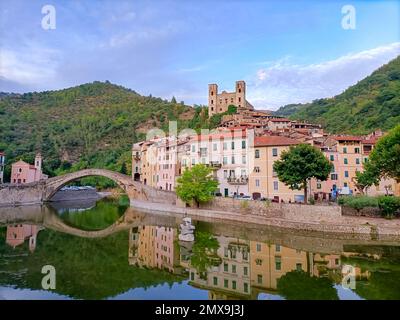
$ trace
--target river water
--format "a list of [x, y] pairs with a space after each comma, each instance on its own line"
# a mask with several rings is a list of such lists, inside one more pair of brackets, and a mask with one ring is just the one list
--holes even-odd
[[122, 197], [118, 199], [104, 199], [97, 201], [58, 203], [52, 205], [0, 209], [0, 299], [258, 299], [265, 300], [298, 299], [400, 299], [400, 243], [396, 242], [361, 239], [353, 236], [317, 235], [253, 225], [213, 221], [193, 221], [195, 237], [195, 242], [183, 242], [178, 240], [181, 217], [143, 213], [130, 208], [127, 199]]

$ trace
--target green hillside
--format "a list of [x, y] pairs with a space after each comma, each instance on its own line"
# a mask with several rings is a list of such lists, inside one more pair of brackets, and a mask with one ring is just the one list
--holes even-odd
[[400, 123], [400, 57], [398, 57], [380, 68], [364, 79], [360, 81], [355, 85], [350, 87], [342, 93], [332, 98], [323, 99], [319, 99], [307, 104], [293, 104], [282, 107], [275, 113], [277, 115], [288, 116], [293, 119], [305, 120], [322, 124], [328, 132], [337, 133], [349, 133], [362, 134], [370, 132], [375, 129], [379, 128], [387, 130]]
[[148, 96], [142, 96], [131, 90], [106, 82], [94, 82], [63, 90], [21, 94], [1, 94], [0, 99], [0, 150], [5, 150], [7, 158], [6, 182], [9, 176], [12, 162], [21, 158], [32, 163], [36, 152], [42, 152], [45, 172], [51, 175], [59, 174], [69, 170], [76, 170], [89, 167], [107, 168], [129, 173], [130, 165], [130, 151], [132, 143], [144, 139], [146, 131], [153, 127], [167, 129], [169, 120], [178, 120], [179, 126], [184, 127], [199, 128], [203, 125], [207, 125], [208, 116], [204, 107], [193, 108], [177, 102], [173, 99], [168, 101]]

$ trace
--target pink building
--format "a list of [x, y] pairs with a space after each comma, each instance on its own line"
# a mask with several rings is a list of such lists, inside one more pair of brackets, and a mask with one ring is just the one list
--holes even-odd
[[157, 188], [171, 191], [175, 189], [175, 178], [178, 172], [177, 149], [177, 140], [173, 137], [168, 137], [158, 142], [158, 161]]
[[21, 184], [35, 182], [42, 180], [48, 179], [48, 176], [43, 174], [42, 169], [42, 159], [40, 154], [37, 154], [35, 158], [35, 164], [31, 165], [21, 160], [17, 161], [16, 163], [12, 164], [11, 177], [11, 183], [17, 184]]
[[6, 243], [14, 248], [19, 245], [23, 244], [26, 239], [29, 238], [29, 250], [32, 252], [36, 249], [36, 241], [38, 232], [41, 230], [38, 226], [34, 225], [22, 224], [18, 224], [20, 225], [7, 226]]
[[169, 227], [156, 227], [155, 246], [155, 263], [157, 268], [162, 269], [166, 269], [170, 272], [175, 272], [176, 266], [178, 266], [179, 250], [175, 250], [174, 244], [177, 237], [177, 229]]

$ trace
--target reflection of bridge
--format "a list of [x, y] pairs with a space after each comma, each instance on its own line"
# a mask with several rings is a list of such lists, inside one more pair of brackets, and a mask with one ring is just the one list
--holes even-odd
[[175, 193], [155, 189], [134, 180], [129, 176], [108, 170], [100, 169], [86, 169], [64, 175], [55, 177], [38, 182], [20, 185], [10, 184], [0, 185], [0, 205], [38, 204], [51, 200], [54, 194], [64, 186], [69, 183], [78, 179], [90, 176], [100, 176], [108, 178], [112, 180], [122, 188], [131, 200], [135, 199], [142, 200], [149, 200], [155, 202], [161, 202], [174, 203], [176, 198]]

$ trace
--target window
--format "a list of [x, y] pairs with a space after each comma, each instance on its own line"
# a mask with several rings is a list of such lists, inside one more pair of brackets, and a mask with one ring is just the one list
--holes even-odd
[[356, 164], [360, 164], [360, 159], [358, 158], [356, 158]]
[[260, 152], [257, 148], [255, 151], [255, 158], [260, 158]]
[[260, 185], [260, 180], [258, 179], [256, 179], [255, 182], [256, 187], [259, 187]]
[[337, 180], [338, 177], [337, 174], [331, 174], [331, 180]]
[[356, 147], [355, 149], [355, 153], [360, 153], [360, 148]]
[[217, 143], [214, 143], [213, 146], [213, 151], [217, 151]]
[[192, 158], [192, 165], [195, 165], [196, 163], [195, 158]]
[[228, 288], [228, 279], [224, 279], [224, 287], [227, 288]]
[[344, 171], [344, 175], [347, 179], [349, 176], [349, 172], [348, 171]]
[[191, 281], [194, 281], [194, 276], [195, 276], [194, 272], [191, 272]]
[[277, 270], [281, 270], [281, 257], [277, 256], [276, 258], [275, 256], [275, 269]]
[[242, 157], [242, 164], [246, 164], [246, 157], [244, 154]]
[[233, 140], [231, 143], [231, 149], [234, 150], [235, 148], [235, 144]]
[[223, 157], [223, 164], [226, 165], [228, 164], [227, 157]]
[[228, 252], [229, 254], [228, 248], [224, 248], [224, 256], [227, 257], [228, 257]]
[[216, 287], [218, 284], [218, 278], [217, 277], [213, 277], [213, 283]]
[[248, 283], [244, 283], [244, 292], [246, 292], [247, 294], [248, 290]]
[[20, 174], [22, 172], [22, 168], [19, 168], [18, 171]]
[[277, 148], [273, 148], [272, 150], [272, 154], [275, 158], [278, 154], [278, 152]]
[[192, 148], [192, 152], [195, 152], [196, 150], [196, 146], [194, 145], [193, 144], [191, 150]]
[[243, 269], [243, 274], [247, 276], [248, 274], [248, 268], [246, 265]]
[[246, 149], [246, 141], [244, 140], [242, 140], [242, 149]]
[[224, 272], [228, 272], [228, 264], [226, 263], [224, 263]]
[[260, 171], [260, 167], [254, 167], [254, 172], [259, 173]]
[[275, 248], [276, 252], [280, 252], [281, 250], [281, 246], [279, 245], [275, 245]]
[[317, 189], [321, 189], [322, 185], [321, 187], [321, 183], [317, 183]]
[[330, 155], [330, 161], [334, 161], [334, 155]]
[[300, 263], [296, 263], [296, 270], [298, 271], [302, 271], [302, 264]]
[[225, 170], [223, 172], [224, 179], [226, 179], [228, 176], [228, 172], [229, 171]]
[[273, 184], [275, 192], [276, 191], [278, 190], [278, 181], [274, 181]]
[[343, 153], [347, 153], [347, 147], [344, 147], [343, 149]]
[[231, 257], [232, 259], [236, 259], [236, 250], [233, 250], [231, 253]]
[[236, 284], [237, 284], [235, 280], [233, 280], [232, 283], [232, 289], [236, 289]]
[[231, 164], [235, 164], [235, 158], [233, 155], [231, 158]]
[[232, 273], [236, 273], [236, 265], [232, 265]]
[[261, 244], [257, 243], [256, 246], [256, 251], [259, 252], [261, 251]]
[[263, 278], [262, 275], [258, 274], [257, 276], [257, 280], [258, 284], [261, 284], [263, 282]]
[[348, 183], [346, 181], [344, 184], [344, 187], [347, 187], [348, 185]]
[[223, 144], [223, 150], [227, 150], [227, 144], [225, 141]]
[[344, 164], [348, 164], [348, 159], [346, 158], [344, 158]]

